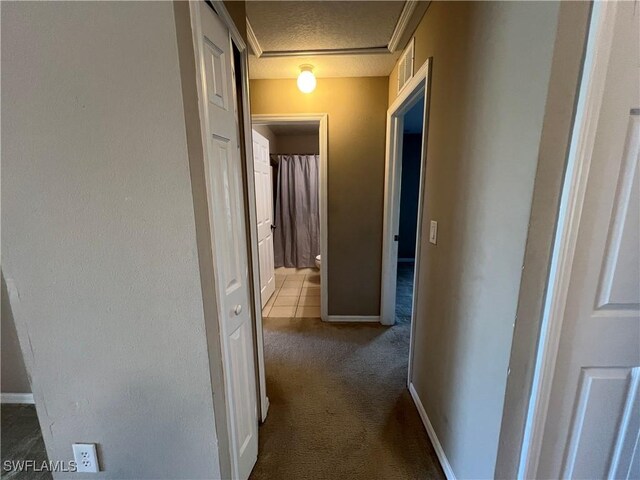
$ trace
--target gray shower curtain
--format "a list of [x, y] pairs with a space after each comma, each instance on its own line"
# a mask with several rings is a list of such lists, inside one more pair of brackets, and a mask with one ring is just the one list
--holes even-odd
[[274, 250], [275, 267], [293, 267], [302, 268], [315, 266], [315, 258], [320, 252], [319, 207], [319, 155], [277, 155], [278, 169], [278, 176], [275, 212]]

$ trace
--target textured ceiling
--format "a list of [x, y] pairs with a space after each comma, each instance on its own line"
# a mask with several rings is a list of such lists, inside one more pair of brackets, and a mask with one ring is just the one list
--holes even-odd
[[380, 47], [386, 47], [392, 34], [403, 7], [404, 1], [249, 1], [246, 5], [247, 16], [263, 51], [304, 50]]
[[[389, 1], [261, 1], [253, 0], [246, 3], [247, 18], [263, 53], [260, 59], [252, 54], [249, 58], [249, 74], [251, 79], [294, 78], [300, 73], [299, 65], [312, 64], [317, 78], [373, 76], [389, 76], [401, 52], [389, 53], [387, 47], [406, 2], [401, 0]], [[299, 56], [269, 56], [275, 52], [310, 51], [342, 49], [359, 49], [378, 48], [387, 53], [370, 53]], [[418, 2], [424, 5], [415, 12], [418, 21], [429, 2]]]
[[387, 76], [393, 68], [400, 52], [392, 54], [344, 55], [330, 55], [302, 57], [295, 57], [257, 58], [253, 55], [249, 55], [249, 74], [251, 79], [286, 78], [296, 78], [300, 72], [299, 65], [310, 64], [314, 66], [314, 73], [319, 78], [343, 77], [378, 76]]

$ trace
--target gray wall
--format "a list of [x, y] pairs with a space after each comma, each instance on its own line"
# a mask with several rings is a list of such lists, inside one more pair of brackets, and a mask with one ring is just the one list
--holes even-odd
[[[412, 381], [457, 478], [492, 478], [494, 473], [511, 343], [540, 143], [558, 17], [559, 3], [548, 2], [433, 2], [416, 32], [416, 66], [420, 66], [426, 58], [433, 57], [424, 214]], [[428, 243], [429, 219], [439, 221], [438, 245]]]
[[93, 478], [211, 478], [219, 475], [214, 405], [202, 297], [173, 5], [166, 3], [2, 3], [2, 262], [18, 333], [30, 373], [39, 416], [50, 460], [71, 460], [73, 442], [97, 442], [103, 473]]
[[13, 316], [5, 282], [3, 274], [1, 280], [1, 316], [0, 320], [1, 328], [1, 393], [31, 393], [29, 381], [19, 344]]

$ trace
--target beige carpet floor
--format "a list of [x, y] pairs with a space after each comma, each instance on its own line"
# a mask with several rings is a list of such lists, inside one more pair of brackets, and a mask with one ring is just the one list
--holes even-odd
[[406, 385], [409, 333], [410, 325], [406, 320], [390, 328], [375, 324], [328, 324], [316, 319], [285, 319], [265, 318], [264, 331], [267, 385], [270, 407], [267, 421], [259, 429], [259, 457], [251, 476], [252, 480], [357, 479], [441, 479], [445, 478]]

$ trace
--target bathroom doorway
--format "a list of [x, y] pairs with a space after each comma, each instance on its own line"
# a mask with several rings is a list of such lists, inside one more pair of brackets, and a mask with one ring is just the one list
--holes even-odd
[[[252, 226], [258, 244], [257, 259], [254, 255], [254, 263], [261, 267], [253, 274], [256, 307], [261, 306], [256, 315], [256, 345], [259, 359], [264, 359], [263, 318], [319, 318], [327, 322], [328, 313], [327, 194], [327, 159], [328, 143], [326, 114], [310, 114], [306, 115], [252, 115], [256, 220], [256, 225]], [[300, 187], [306, 203], [303, 216], [292, 214], [287, 201], [283, 201], [284, 180], [280, 179], [287, 172], [292, 173], [285, 180], [289, 183], [293, 179], [302, 184], [316, 182], [315, 188]], [[259, 382], [261, 387], [261, 419], [265, 421], [269, 403], [267, 395], [265, 366], [263, 360], [258, 363]], [[302, 225], [302, 235], [317, 235], [317, 238], [305, 239], [294, 249], [290, 243], [295, 236], [296, 222], [309, 222], [309, 213], [317, 215], [317, 227]], [[289, 231], [278, 231], [284, 227], [280, 223], [285, 215], [289, 216], [286, 227]], [[261, 249], [264, 256], [271, 256], [272, 260], [260, 260]], [[259, 180], [259, 175], [265, 175], [269, 180]], [[267, 227], [272, 234], [270, 241], [266, 232]], [[313, 249], [319, 247], [319, 254]], [[262, 235], [257, 231], [262, 227]], [[269, 285], [272, 276], [273, 286]]]
[[256, 202], [260, 264], [261, 302], [263, 317], [288, 318], [321, 318], [322, 267], [320, 205], [320, 122], [297, 121], [277, 122], [272, 120], [267, 123], [253, 122], [253, 146], [255, 160]]

